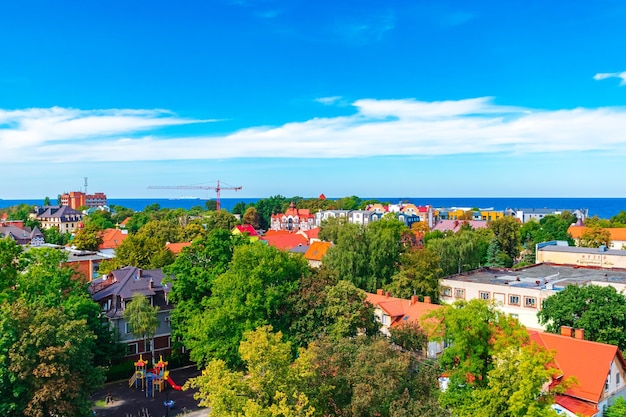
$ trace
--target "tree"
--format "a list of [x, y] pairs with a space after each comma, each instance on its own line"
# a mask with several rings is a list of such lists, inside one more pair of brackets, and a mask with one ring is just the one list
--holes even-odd
[[436, 302], [439, 298], [439, 280], [442, 276], [442, 272], [439, 256], [431, 249], [425, 248], [404, 252], [400, 258], [400, 270], [392, 278], [390, 283], [386, 288], [395, 296], [401, 298], [408, 298], [414, 294], [425, 296], [430, 296], [432, 300]]
[[206, 230], [211, 231], [217, 229], [222, 229], [226, 230], [231, 231], [238, 222], [235, 216], [225, 210], [219, 210], [211, 213], [209, 217], [206, 221]]
[[397, 326], [389, 327], [390, 337], [390, 341], [394, 344], [399, 346], [406, 351], [412, 352], [418, 354], [422, 354], [427, 347], [428, 343], [428, 337], [417, 321], [405, 322]]
[[166, 248], [165, 242], [158, 238], [152, 237], [148, 237], [143, 234], [127, 235], [116, 250], [116, 255], [115, 259], [103, 261], [100, 266], [100, 271], [103, 273], [126, 266], [132, 265], [144, 269], [152, 269], [161, 268], [174, 262], [175, 256], [170, 250]]
[[[241, 201], [237, 203], [236, 203], [231, 211], [233, 214], [243, 216], [247, 208], [247, 206], [245, 202]], [[211, 210], [215, 210], [215, 207], [214, 209]]]
[[102, 210], [98, 210], [84, 217], [83, 220], [86, 226], [89, 225], [95, 225], [98, 229], [103, 230], [115, 227], [115, 223], [112, 218], [112, 214], [108, 211]]
[[497, 240], [502, 251], [514, 261], [519, 255], [521, 247], [520, 222], [516, 218], [512, 217], [503, 217], [489, 223], [489, 227], [493, 232]]
[[18, 265], [19, 256], [22, 252], [22, 248], [11, 238], [7, 237], [8, 238], [0, 238], [0, 302], [6, 297], [10, 296], [4, 292], [10, 293], [15, 286], [16, 285], [19, 272], [19, 263]]
[[97, 251], [103, 242], [102, 231], [96, 224], [92, 223], [88, 223], [81, 229], [77, 232], [72, 241], [73, 245], [79, 250]]
[[267, 230], [271, 224], [271, 215], [284, 212], [287, 207], [289, 200], [281, 195], [276, 195], [266, 199], [262, 199], [256, 202], [255, 206], [257, 210], [260, 217], [260, 227], [265, 230]]
[[558, 416], [557, 412], [551, 408], [555, 394], [563, 393], [573, 380], [562, 381], [554, 387], [550, 386], [547, 390], [543, 388], [559, 371], [553, 367], [555, 355], [554, 351], [549, 351], [533, 343], [519, 347], [511, 347], [495, 354], [494, 359], [494, 367], [489, 371], [487, 386], [483, 389], [478, 389], [472, 392], [471, 401], [458, 411], [458, 415], [467, 417], [482, 416], [486, 417], [497, 416], [508, 417], [527, 416], [531, 417]]
[[50, 199], [47, 195], [44, 199], [44, 206], [50, 206], [51, 204]]
[[229, 267], [225, 272], [214, 279], [211, 288], [211, 296], [204, 301], [205, 309], [202, 313], [192, 317], [188, 332], [184, 336], [184, 345], [191, 349], [191, 359], [200, 364], [206, 364], [212, 359], [222, 359], [232, 366], [241, 364], [238, 347], [244, 332], [269, 324], [279, 331], [284, 331], [289, 328], [291, 319], [291, 307], [288, 301], [291, 294], [297, 290], [299, 278], [308, 273], [308, 266], [304, 257], [294, 255], [260, 243], [256, 243], [236, 247]]
[[618, 397], [613, 404], [608, 407], [604, 414], [605, 417], [626, 417], [626, 400], [622, 397]]
[[578, 286], [574, 285], [567, 285], [565, 289], [549, 297], [543, 301], [542, 309], [538, 313], [539, 322], [546, 326], [546, 330], [553, 333], [560, 333], [561, 326], [567, 326], [584, 329], [585, 339], [619, 346], [620, 350], [626, 349], [626, 335], [623, 331], [626, 325], [626, 297], [611, 286], [604, 287], [593, 285]]
[[60, 233], [58, 227], [52, 227], [48, 229], [42, 229], [41, 231], [44, 235], [44, 239], [46, 243], [57, 245], [64, 246], [69, 243], [72, 237], [71, 233], [67, 232], [63, 233]]
[[147, 238], [156, 238], [164, 242], [168, 242], [172, 243], [181, 242], [184, 231], [182, 226], [179, 225], [177, 221], [167, 220], [151, 220], [144, 225], [138, 230], [137, 235], [146, 237]]
[[340, 280], [337, 284], [326, 289], [325, 305], [323, 309], [323, 315], [326, 319], [327, 324], [326, 333], [333, 338], [351, 337], [356, 336], [360, 332], [365, 334], [376, 335], [379, 329], [379, 323], [374, 319], [373, 306], [366, 302], [366, 296], [365, 292], [355, 287], [351, 282]]
[[159, 307], [151, 305], [150, 301], [146, 296], [136, 293], [133, 297], [131, 301], [127, 302], [124, 310], [123, 317], [126, 321], [132, 334], [139, 338], [143, 339], [145, 344], [150, 339], [151, 355], [154, 362], [154, 346], [153, 339], [159, 324], [158, 315]]
[[593, 248], [597, 248], [603, 245], [609, 247], [611, 243], [611, 238], [609, 230], [597, 227], [590, 227], [585, 229], [579, 240], [579, 246], [584, 247]]
[[75, 320], [68, 316], [62, 307], [46, 307], [39, 304], [28, 304], [23, 299], [12, 303], [5, 303], [0, 308], [0, 352], [0, 414], [8, 416], [17, 415], [40, 417], [59, 415], [68, 416], [92, 416], [90, 394], [103, 383], [104, 377], [101, 369], [92, 365], [93, 345], [96, 339], [84, 320]]
[[461, 410], [471, 401], [473, 390], [484, 389], [488, 382], [488, 374], [494, 367], [494, 355], [506, 349], [518, 348], [528, 341], [528, 334], [518, 321], [496, 309], [494, 305], [477, 299], [467, 301], [458, 301], [453, 304], [432, 312], [424, 317], [422, 324], [428, 334], [433, 335], [434, 340], [445, 341], [450, 345], [443, 352], [439, 359], [440, 364], [449, 376], [449, 385], [441, 399], [443, 405], [456, 411]]
[[245, 224], [250, 224], [253, 228], [258, 229], [260, 226], [260, 218], [256, 208], [252, 207], [248, 207], [250, 208], [247, 208], [244, 215], [243, 214], [242, 223]]
[[241, 372], [232, 371], [227, 369], [224, 362], [220, 360], [211, 361], [201, 376], [191, 379], [187, 385], [198, 390], [195, 398], [200, 400], [200, 405], [211, 408], [211, 415], [216, 417], [247, 416], [286, 417], [313, 416], [316, 410], [310, 405], [307, 397], [299, 389], [300, 383], [299, 367], [293, 364], [290, 343], [283, 341], [281, 332], [272, 333], [272, 326], [264, 326], [252, 331], [246, 332], [239, 346], [239, 350], [247, 370], [246, 376]]

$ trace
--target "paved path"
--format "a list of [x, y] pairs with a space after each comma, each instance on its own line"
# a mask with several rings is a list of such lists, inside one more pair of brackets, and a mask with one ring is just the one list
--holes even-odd
[[[164, 403], [167, 399], [175, 401], [174, 408], [167, 410], [169, 417], [181, 416], [192, 417], [201, 417], [208, 416], [208, 410], [197, 407], [197, 400], [193, 399], [194, 390], [180, 391], [173, 390], [167, 383], [164, 392], [155, 392], [154, 398], [147, 398], [142, 390], [128, 387], [128, 381], [124, 380], [107, 384], [92, 396], [93, 401], [104, 400], [110, 392], [114, 401], [102, 407], [94, 407], [97, 417], [162, 417], [166, 415], [166, 410]], [[182, 385], [190, 378], [201, 374], [194, 366], [170, 371], [170, 376], [177, 384]], [[186, 415], [180, 411], [184, 408], [189, 411]], [[150, 415], [141, 414], [144, 408]]]

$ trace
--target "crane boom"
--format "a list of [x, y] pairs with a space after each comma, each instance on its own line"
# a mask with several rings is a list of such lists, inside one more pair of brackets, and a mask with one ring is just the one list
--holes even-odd
[[221, 209], [220, 198], [220, 194], [221, 190], [232, 190], [237, 191], [242, 189], [242, 186], [229, 186], [229, 185], [225, 187], [221, 185], [219, 179], [216, 186], [194, 185], [172, 186], [149, 186], [148, 189], [184, 189], [207, 190], [216, 190], [216, 207], [218, 211]]

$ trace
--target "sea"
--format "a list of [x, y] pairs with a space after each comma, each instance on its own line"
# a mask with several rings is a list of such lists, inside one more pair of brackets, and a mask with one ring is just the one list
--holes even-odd
[[[401, 202], [419, 205], [430, 205], [436, 208], [475, 208], [499, 210], [510, 208], [520, 209], [524, 208], [575, 209], [588, 209], [589, 215], [607, 219], [617, 214], [621, 211], [626, 211], [626, 198], [514, 198], [462, 197], [458, 198], [452, 197], [441, 198], [415, 197], [381, 197], [361, 198], [365, 200], [374, 199], [384, 202], [397, 203]], [[195, 206], [205, 207], [207, 199], [193, 198], [168, 199], [148, 198], [122, 199], [108, 198], [108, 204], [122, 206], [141, 212], [145, 207], [156, 203], [162, 208], [172, 209], [177, 208], [189, 209]], [[246, 204], [255, 203], [262, 198], [221, 198], [221, 208], [231, 211], [237, 203], [242, 202]], [[0, 199], [0, 209], [20, 204], [37, 205], [43, 205], [43, 199], [28, 199], [6, 200]], [[338, 199], [329, 197], [329, 199]]]

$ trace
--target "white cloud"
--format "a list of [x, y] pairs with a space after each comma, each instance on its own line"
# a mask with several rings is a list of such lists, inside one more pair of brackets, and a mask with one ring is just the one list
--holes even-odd
[[352, 103], [354, 114], [336, 117], [318, 118], [276, 126], [258, 126], [226, 134], [169, 137], [158, 133], [161, 127], [201, 122], [182, 118], [162, 110], [97, 110], [87, 111], [61, 108], [0, 111], [0, 146], [3, 151], [3, 160], [28, 162], [121, 161], [194, 160], [245, 158], [338, 158], [405, 155], [409, 156], [500, 153], [521, 154], [560, 152], [605, 151], [620, 155], [626, 151], [626, 107], [564, 109], [555, 111], [496, 105], [490, 97], [472, 99], [428, 102], [411, 99], [397, 100], [360, 99]]
[[317, 102], [326, 105], [331, 105], [336, 103], [343, 99], [342, 98], [341, 96], [332, 96], [330, 97], [321, 97], [314, 100]]
[[620, 86], [622, 86], [626, 85], [626, 71], [622, 72], [606, 73], [599, 73], [595, 74], [593, 78], [596, 80], [602, 80], [610, 78], [619, 78], [621, 79]]

